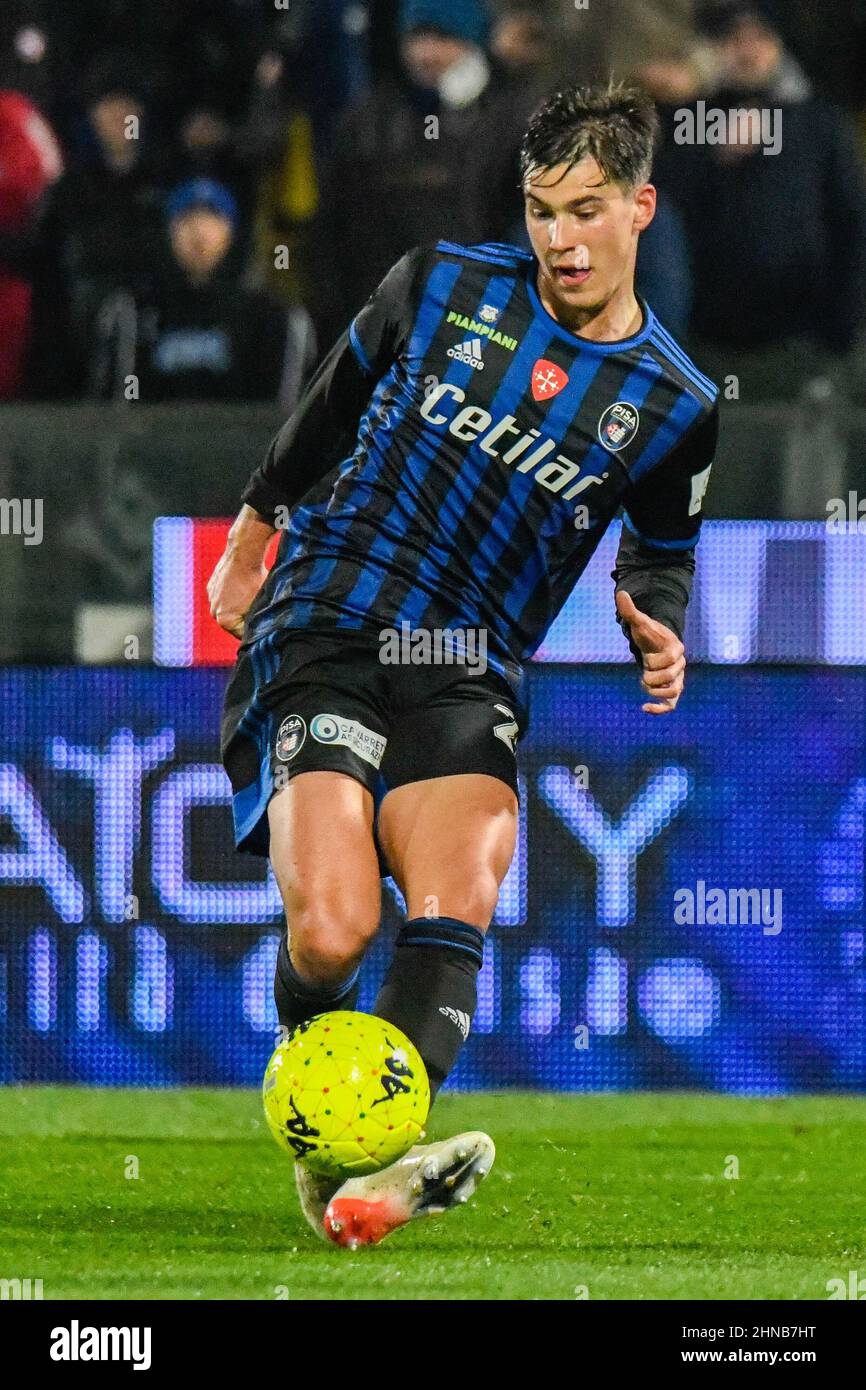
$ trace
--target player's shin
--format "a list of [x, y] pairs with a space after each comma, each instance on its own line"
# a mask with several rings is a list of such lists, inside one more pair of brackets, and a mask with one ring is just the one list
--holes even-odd
[[469, 1032], [477, 1001], [477, 975], [483, 959], [483, 934], [478, 928], [453, 918], [415, 918], [405, 923], [399, 935], [395, 955], [371, 1012], [398, 1026], [414, 1043], [426, 1066], [432, 1099], [455, 1064]]
[[274, 986], [274, 996], [280, 1025], [289, 1031], [318, 1014], [335, 1010], [353, 1010], [357, 1002], [359, 969], [355, 968], [345, 980], [335, 985], [315, 985], [304, 980], [299, 976], [291, 962], [288, 947], [288, 937], [285, 933], [281, 940], [276, 963]]

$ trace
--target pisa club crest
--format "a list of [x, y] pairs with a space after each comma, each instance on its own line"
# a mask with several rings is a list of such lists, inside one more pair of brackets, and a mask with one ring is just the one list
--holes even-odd
[[569, 378], [566, 372], [555, 363], [547, 359], [541, 358], [536, 361], [532, 370], [531, 383], [532, 395], [536, 402], [547, 400], [555, 396], [567, 385]]
[[618, 402], [608, 407], [599, 420], [598, 433], [600, 441], [607, 450], [614, 452], [620, 451], [633, 441], [638, 429], [640, 420], [639, 411], [628, 402]]
[[276, 757], [282, 762], [290, 762], [300, 750], [306, 737], [306, 723], [300, 715], [290, 715], [283, 720], [279, 728], [275, 744]]

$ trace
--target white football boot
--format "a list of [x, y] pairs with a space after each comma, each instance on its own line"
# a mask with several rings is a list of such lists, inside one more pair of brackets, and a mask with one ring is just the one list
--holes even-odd
[[346, 1180], [327, 1202], [319, 1232], [336, 1244], [351, 1249], [374, 1244], [415, 1217], [435, 1215], [468, 1201], [489, 1171], [495, 1158], [495, 1147], [491, 1137], [481, 1132], [467, 1132], [444, 1141], [414, 1146], [400, 1160], [375, 1173]]

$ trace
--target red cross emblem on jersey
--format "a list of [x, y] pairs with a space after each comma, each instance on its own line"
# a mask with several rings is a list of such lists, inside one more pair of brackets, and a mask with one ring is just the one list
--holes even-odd
[[555, 363], [545, 358], [539, 358], [532, 369], [531, 387], [534, 400], [538, 402], [550, 399], [556, 395], [568, 384], [569, 378], [566, 372]]

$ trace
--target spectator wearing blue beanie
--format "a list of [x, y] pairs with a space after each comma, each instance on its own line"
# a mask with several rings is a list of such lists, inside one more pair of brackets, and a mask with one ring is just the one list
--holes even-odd
[[165, 210], [167, 219], [171, 221], [186, 214], [196, 208], [205, 208], [223, 217], [235, 232], [239, 221], [239, 211], [237, 202], [230, 190], [222, 184], [206, 177], [186, 181], [175, 188], [167, 198]]
[[478, 0], [403, 0], [400, 11], [399, 26], [403, 34], [418, 30], [428, 30], [440, 33], [482, 48], [486, 46], [489, 28], [489, 16], [485, 5]]
[[398, 13], [400, 72], [385, 74], [343, 118], [322, 199], [328, 226], [319, 239], [323, 264], [314, 277], [319, 289], [318, 318], [328, 333], [340, 331], [346, 303], [362, 303], [396, 259], [415, 244], [440, 237], [466, 242], [483, 240], [485, 216], [499, 191], [489, 164], [499, 147], [511, 147], [510, 129], [519, 106], [507, 74], [499, 73], [486, 48], [490, 15], [482, 0], [402, 0]]
[[422, 0], [404, 0], [400, 13], [401, 55], [404, 66], [413, 83], [420, 91], [435, 92], [438, 100], [450, 109], [462, 109], [477, 101], [491, 82], [492, 72], [484, 50], [488, 39], [488, 13], [480, 0]]
[[123, 293], [106, 297], [95, 317], [89, 344], [90, 394], [102, 399], [125, 399], [126, 382], [135, 377], [140, 400], [156, 404], [172, 401], [277, 401], [291, 411], [315, 350], [309, 314], [299, 305], [287, 306], [264, 292], [247, 286], [232, 265], [231, 253], [239, 222], [239, 207], [231, 191], [214, 179], [200, 178], [185, 181], [170, 192], [163, 205], [171, 257], [166, 265], [156, 265], [148, 283], [133, 294]]

